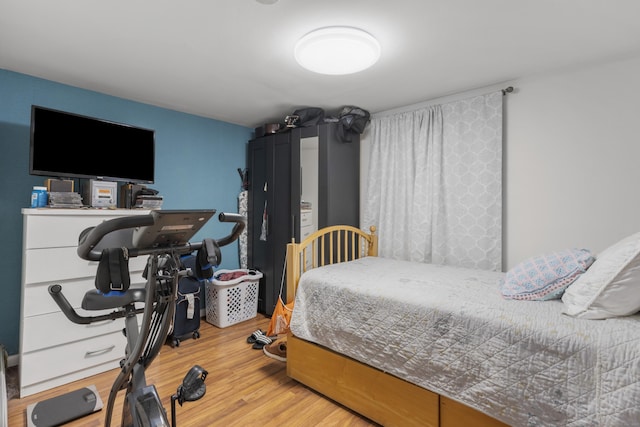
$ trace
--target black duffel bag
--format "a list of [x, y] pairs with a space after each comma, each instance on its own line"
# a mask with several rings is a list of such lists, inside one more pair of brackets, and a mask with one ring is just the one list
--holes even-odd
[[370, 113], [366, 110], [353, 106], [345, 106], [341, 111], [338, 118], [339, 125], [338, 128], [338, 136], [342, 142], [351, 142], [352, 140], [353, 134], [362, 134], [366, 126], [370, 120]]

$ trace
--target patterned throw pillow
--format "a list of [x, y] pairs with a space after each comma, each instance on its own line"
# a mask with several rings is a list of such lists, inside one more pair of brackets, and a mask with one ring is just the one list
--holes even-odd
[[503, 297], [507, 299], [532, 300], [547, 300], [560, 298], [567, 287], [589, 268], [595, 259], [588, 249], [569, 249], [530, 258], [520, 263], [508, 271], [500, 287]]

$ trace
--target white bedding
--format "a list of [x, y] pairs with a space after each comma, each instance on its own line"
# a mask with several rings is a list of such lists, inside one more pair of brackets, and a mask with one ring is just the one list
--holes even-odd
[[562, 314], [562, 301], [519, 301], [502, 299], [498, 285], [503, 273], [406, 262], [368, 256], [359, 260], [317, 268], [306, 272], [300, 280], [290, 329], [296, 336], [322, 345], [435, 392], [455, 399], [513, 426], [640, 426], [640, 316], [603, 320], [576, 319]]

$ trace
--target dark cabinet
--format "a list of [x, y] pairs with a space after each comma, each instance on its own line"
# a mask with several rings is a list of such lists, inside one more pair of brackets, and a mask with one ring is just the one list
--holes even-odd
[[264, 273], [259, 286], [258, 311], [270, 316], [277, 301], [284, 272], [286, 244], [294, 240], [299, 241], [316, 229], [331, 225], [342, 224], [359, 226], [359, 186], [360, 142], [358, 136], [354, 135], [352, 142], [343, 142], [338, 138], [337, 129], [338, 124], [328, 123], [317, 126], [293, 129], [287, 132], [267, 135], [249, 141], [247, 162], [249, 175], [248, 224], [248, 265]]
[[259, 285], [258, 311], [271, 315], [279, 293], [279, 282], [275, 288], [276, 276], [279, 271], [276, 264], [284, 262], [286, 245], [291, 239], [292, 222], [291, 209], [292, 200], [291, 185], [292, 180], [291, 143], [290, 133], [281, 133], [250, 140], [248, 165], [249, 171], [248, 230], [248, 265], [264, 273]]

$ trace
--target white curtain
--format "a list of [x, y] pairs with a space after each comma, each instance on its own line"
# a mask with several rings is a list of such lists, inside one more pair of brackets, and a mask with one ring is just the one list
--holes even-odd
[[371, 155], [367, 188], [367, 200], [364, 208], [363, 229], [375, 224], [379, 237], [379, 255], [384, 257], [497, 271], [501, 271], [502, 213], [502, 91], [394, 115], [372, 119], [369, 134]]

